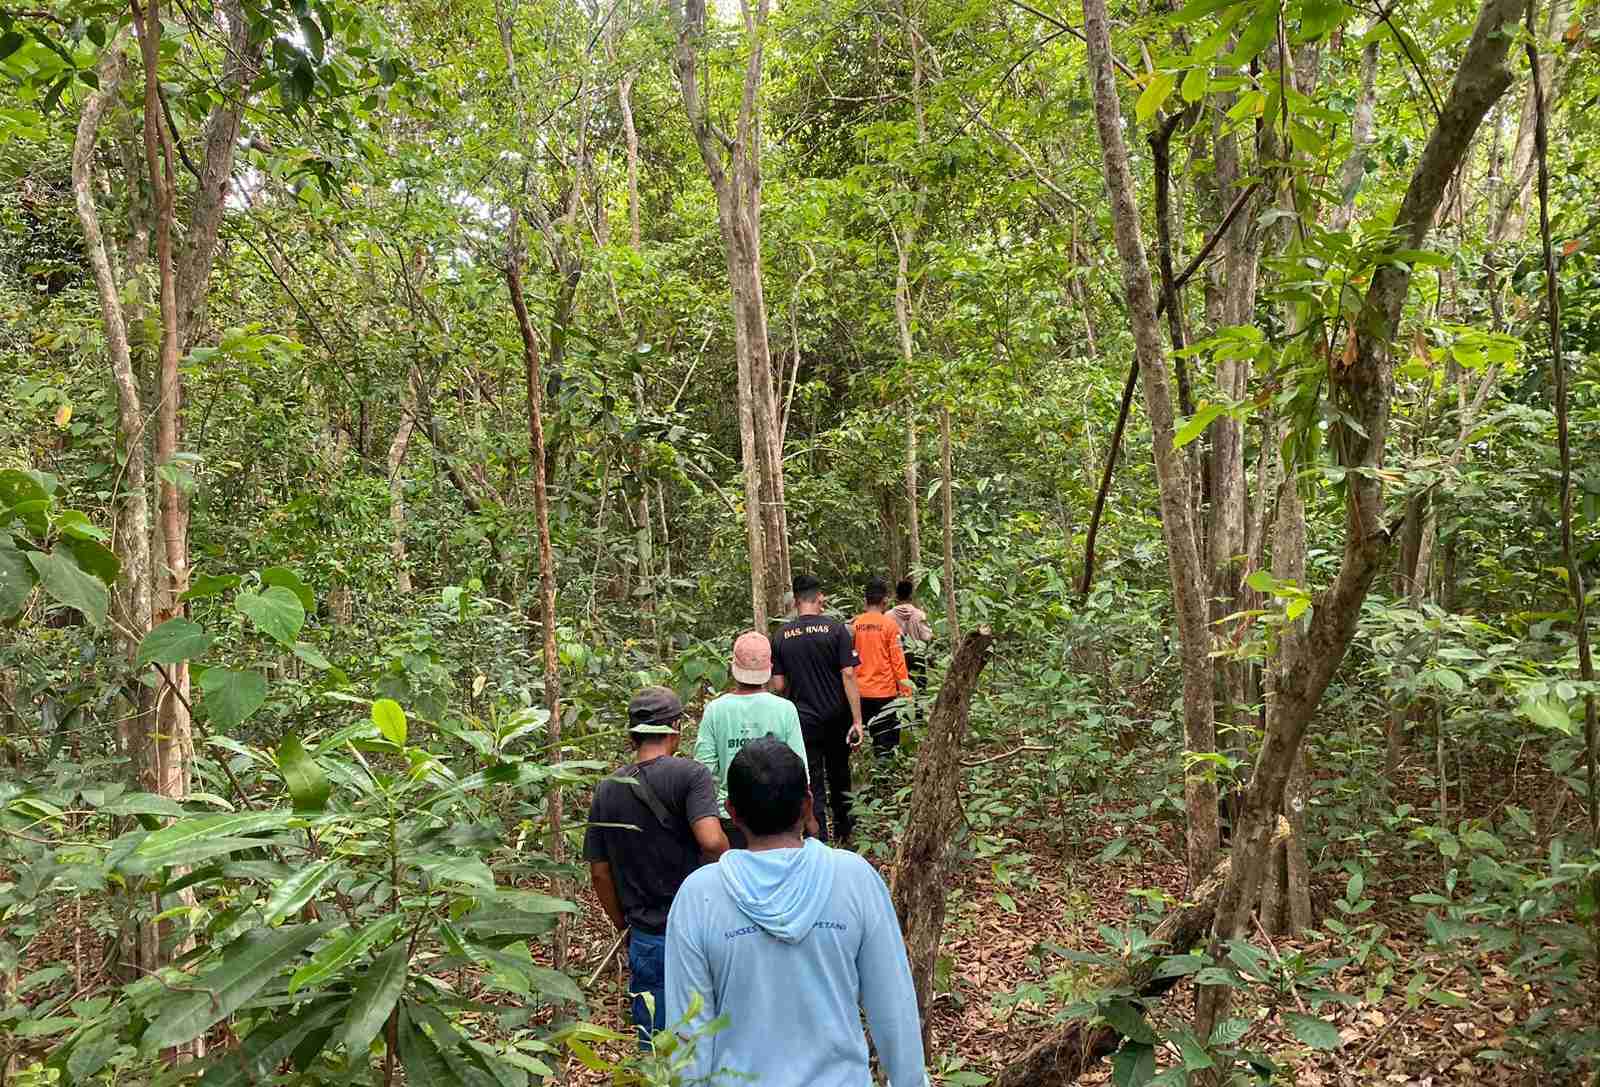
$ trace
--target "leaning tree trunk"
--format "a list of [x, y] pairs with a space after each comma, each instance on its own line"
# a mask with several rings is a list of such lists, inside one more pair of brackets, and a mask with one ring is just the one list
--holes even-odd
[[[1114, 232], [1133, 326], [1135, 353], [1149, 411], [1169, 572], [1180, 631], [1186, 745], [1191, 752], [1214, 749], [1213, 683], [1206, 590], [1207, 574], [1201, 564], [1184, 461], [1174, 445], [1174, 407], [1150, 271], [1141, 233], [1119, 102], [1111, 64], [1105, 0], [1084, 0], [1086, 30], [1093, 79], [1096, 119], [1111, 204]], [[1215, 785], [1197, 768], [1186, 775], [1185, 794], [1189, 809], [1187, 852], [1191, 885], [1212, 868], [1217, 838]]]
[[961, 777], [960, 760], [967, 731], [969, 706], [976, 682], [987, 660], [993, 636], [986, 626], [970, 633], [954, 656], [929, 719], [927, 736], [920, 747], [913, 775], [907, 830], [896, 851], [891, 892], [897, 915], [901, 920], [926, 1045], [934, 975], [945, 912], [946, 893], [954, 858], [952, 841], [962, 816], [959, 793]]
[[943, 525], [944, 599], [947, 616], [947, 629], [952, 647], [959, 645], [961, 636], [955, 578], [953, 507], [952, 485], [953, 475], [950, 424], [950, 411], [947, 405], [942, 409], [941, 418], [942, 485], [941, 492]]
[[[1361, 607], [1390, 544], [1392, 528], [1383, 521], [1382, 467], [1388, 429], [1392, 376], [1390, 353], [1409, 288], [1410, 266], [1396, 259], [1379, 259], [1349, 336], [1349, 350], [1329, 364], [1330, 396], [1341, 415], [1329, 435], [1329, 444], [1346, 473], [1346, 528], [1342, 560], [1333, 584], [1317, 595], [1308, 629], [1286, 648], [1275, 703], [1245, 800], [1229, 878], [1217, 911], [1210, 952], [1220, 958], [1228, 941], [1246, 932], [1266, 865], [1272, 836], [1309, 724], [1357, 629]], [[1470, 41], [1437, 124], [1418, 161], [1389, 236], [1388, 252], [1423, 248], [1448, 183], [1460, 167], [1483, 118], [1513, 80], [1506, 58], [1522, 0], [1484, 0]], [[1196, 1034], [1206, 1038], [1228, 1011], [1231, 992], [1225, 985], [1202, 988], [1196, 1014]], [[1103, 0], [1085, 0], [1087, 6], [1103, 7]]]
[[[548, 743], [551, 759], [559, 761], [562, 724], [560, 712], [560, 680], [556, 639], [556, 607], [553, 552], [550, 534], [543, 407], [544, 389], [538, 340], [527, 310], [522, 288], [517, 209], [512, 211], [505, 276], [524, 351], [525, 382], [529, 422], [530, 464], [534, 485], [540, 578], [540, 614], [543, 637], [543, 655], [546, 708], [548, 712]], [[548, 795], [547, 815], [550, 837], [549, 858], [558, 865], [564, 860], [563, 795], [560, 786], [553, 784]], [[552, 962], [559, 971], [565, 964], [569, 927], [564, 916], [558, 920]]]

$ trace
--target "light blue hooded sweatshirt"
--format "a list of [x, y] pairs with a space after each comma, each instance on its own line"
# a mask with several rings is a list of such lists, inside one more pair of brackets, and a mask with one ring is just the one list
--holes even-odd
[[717, 864], [701, 867], [682, 884], [668, 917], [665, 974], [667, 1023], [682, 1022], [695, 992], [704, 999], [701, 1010], [685, 1029], [693, 1033], [721, 1015], [729, 1018], [728, 1028], [700, 1039], [684, 1083], [754, 1084], [758, 1087], [868, 1087], [872, 1082], [860, 1013], [864, 1009], [889, 1087], [923, 1087], [927, 1082], [916, 999], [900, 929], [884, 881], [863, 858], [809, 839], [803, 847], [759, 851], [729, 850]]

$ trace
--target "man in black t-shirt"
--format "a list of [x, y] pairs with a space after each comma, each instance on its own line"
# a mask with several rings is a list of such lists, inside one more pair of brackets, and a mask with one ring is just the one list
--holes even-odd
[[[596, 786], [584, 842], [584, 858], [589, 862], [593, 886], [602, 907], [619, 930], [628, 929], [628, 956], [634, 1017], [643, 1049], [652, 1032], [664, 1029], [664, 965], [666, 921], [673, 899], [684, 880], [705, 860], [715, 861], [729, 846], [720, 822], [717, 787], [707, 768], [693, 760], [676, 757], [683, 706], [675, 693], [664, 687], [647, 687], [634, 696], [629, 707], [629, 737], [636, 753], [635, 761]], [[642, 994], [649, 992], [654, 1006], [648, 1009]]]
[[795, 702], [807, 753], [814, 810], [824, 842], [830, 839], [827, 807], [832, 808], [832, 840], [841, 846], [851, 834], [849, 750], [860, 743], [863, 732], [859, 690], [856, 681], [857, 656], [853, 636], [844, 623], [823, 614], [825, 598], [818, 580], [802, 573], [794, 578], [793, 590], [798, 616], [783, 625], [773, 636], [772, 688]]

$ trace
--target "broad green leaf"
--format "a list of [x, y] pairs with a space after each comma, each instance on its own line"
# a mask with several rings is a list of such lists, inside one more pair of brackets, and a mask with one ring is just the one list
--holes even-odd
[[36, 580], [34, 570], [24, 553], [11, 547], [8, 534], [0, 529], [0, 622], [8, 621], [21, 613], [32, 593]]
[[293, 652], [296, 657], [317, 670], [324, 671], [332, 669], [333, 665], [317, 648], [303, 641], [296, 641], [293, 646]]
[[398, 703], [389, 698], [380, 698], [373, 703], [371, 709], [371, 719], [381, 734], [388, 740], [398, 746], [404, 746], [407, 738], [407, 721], [405, 713]]
[[196, 816], [185, 819], [146, 836], [134, 852], [147, 859], [159, 858], [167, 853], [183, 846], [207, 840], [243, 836], [285, 828], [295, 817], [292, 813], [279, 811], [253, 811]]
[[308, 753], [295, 733], [289, 732], [281, 742], [277, 754], [278, 766], [293, 799], [295, 812], [320, 812], [326, 807], [331, 788], [328, 778], [313, 756]]
[[67, 1080], [74, 1083], [84, 1083], [101, 1070], [121, 1046], [122, 1042], [116, 1031], [106, 1027], [90, 1031], [76, 1040], [66, 1061]]
[[568, 975], [550, 968], [535, 965], [525, 968], [524, 972], [535, 990], [553, 999], [576, 1003], [583, 1002], [583, 995], [579, 987]]
[[283, 587], [293, 592], [307, 614], [315, 611], [315, 597], [312, 591], [291, 568], [280, 566], [274, 566], [263, 569], [260, 574], [263, 585]]
[[1341, 1040], [1338, 1030], [1332, 1023], [1322, 1019], [1294, 1012], [1284, 1012], [1284, 1018], [1297, 1039], [1306, 1044], [1318, 1049], [1330, 1050], [1339, 1048]]
[[391, 939], [400, 927], [402, 918], [395, 913], [368, 924], [360, 930], [347, 932], [317, 951], [310, 961], [295, 972], [290, 981], [288, 991], [292, 995], [303, 988], [314, 988], [327, 981], [370, 948]]
[[1196, 1071], [1215, 1067], [1215, 1063], [1199, 1040], [1191, 1030], [1181, 1029], [1174, 1033], [1171, 1039], [1178, 1043], [1185, 1071]]
[[300, 1013], [286, 1018], [274, 1017], [259, 1023], [232, 1052], [210, 1066], [200, 1080], [200, 1087], [252, 1087], [269, 1081], [280, 1065], [293, 1054], [312, 1033], [329, 1026], [345, 1007], [345, 1002], [338, 1000], [323, 1000], [312, 1004]]
[[1575, 726], [1565, 705], [1561, 700], [1549, 696], [1538, 698], [1525, 698], [1519, 707], [1520, 712], [1540, 727], [1569, 736], [1575, 735]]
[[178, 802], [170, 798], [150, 793], [137, 792], [123, 794], [116, 799], [100, 806], [99, 811], [105, 814], [124, 816], [147, 815], [181, 818], [189, 814]]
[[326, 923], [247, 932], [220, 951], [218, 965], [196, 980], [172, 1000], [165, 1003], [142, 1037], [142, 1047], [148, 1051], [179, 1045], [199, 1036], [214, 1024], [234, 1013], [274, 978], [280, 969], [328, 930]]
[[295, 872], [275, 887], [267, 903], [262, 923], [263, 927], [271, 927], [299, 910], [319, 892], [324, 885], [338, 873], [341, 864], [335, 859], [328, 859]]
[[1209, 79], [1207, 70], [1202, 66], [1198, 66], [1191, 69], [1186, 73], [1181, 85], [1181, 92], [1185, 101], [1192, 103], [1202, 98], [1207, 90]]
[[1148, 1045], [1154, 1043], [1156, 1039], [1142, 1011], [1130, 1002], [1125, 1000], [1118, 1000], [1102, 1009], [1101, 1014], [1109, 1025], [1124, 1037], [1135, 1042]]
[[1269, 593], [1276, 587], [1277, 581], [1269, 571], [1258, 570], [1249, 575], [1245, 580], [1247, 585], [1258, 592]]
[[1151, 1044], [1128, 1041], [1113, 1055], [1112, 1062], [1113, 1082], [1119, 1087], [1141, 1087], [1149, 1082], [1154, 1073], [1154, 1050]]
[[1141, 123], [1146, 123], [1158, 113], [1176, 85], [1176, 77], [1173, 73], [1159, 72], [1151, 78], [1149, 83], [1136, 101], [1135, 109], [1137, 120]]
[[115, 583], [120, 573], [120, 561], [112, 550], [103, 544], [92, 539], [78, 538], [69, 538], [63, 542], [83, 571], [97, 578], [108, 586]]
[[578, 905], [570, 900], [531, 891], [511, 890], [498, 890], [491, 896], [485, 896], [497, 904], [506, 906], [520, 912], [540, 914], [561, 913], [579, 913]]
[[166, 867], [189, 868], [216, 857], [245, 850], [261, 848], [263, 844], [260, 840], [248, 837], [218, 837], [187, 841], [152, 854], [142, 854], [136, 850], [116, 863], [115, 867], [121, 871], [133, 874], [144, 874]]
[[488, 941], [543, 935], [552, 929], [556, 923], [551, 914], [524, 913], [514, 910], [484, 909], [470, 914], [461, 921], [462, 928], [476, 939]]
[[340, 1036], [348, 1054], [361, 1054], [365, 1052], [391, 1013], [405, 986], [409, 966], [408, 949], [405, 942], [399, 942], [375, 959], [355, 991]]
[[1182, 448], [1200, 436], [1212, 422], [1226, 412], [1226, 406], [1221, 404], [1202, 404], [1192, 417], [1183, 422], [1175, 434], [1173, 441], [1175, 449]]
[[153, 663], [160, 664], [175, 664], [201, 656], [212, 644], [213, 638], [198, 625], [184, 618], [179, 617], [170, 619], [151, 630], [141, 641], [136, 655], [136, 667], [141, 670]]
[[203, 574], [194, 579], [189, 589], [181, 595], [180, 600], [187, 601], [211, 597], [230, 591], [238, 586], [242, 580], [238, 575], [215, 575]]
[[416, 1024], [403, 1019], [398, 1037], [400, 1061], [405, 1070], [407, 1083], [424, 1084], [434, 1087], [465, 1087], [447, 1065], [431, 1038]]
[[305, 610], [295, 592], [281, 585], [268, 587], [260, 594], [248, 591], [240, 593], [235, 599], [235, 607], [249, 618], [264, 633], [281, 644], [291, 647], [305, 620]]
[[1309, 40], [1321, 37], [1347, 18], [1349, 12], [1354, 10], [1338, 0], [1301, 0], [1300, 15], [1299, 40]]
[[231, 729], [252, 716], [267, 700], [268, 682], [261, 673], [251, 670], [242, 671], [219, 668], [208, 668], [200, 678], [200, 686], [205, 695], [204, 703], [213, 727], [223, 730]]
[[1250, 1020], [1243, 1018], [1230, 1018], [1218, 1024], [1213, 1031], [1210, 1041], [1211, 1046], [1215, 1047], [1232, 1046], [1242, 1039], [1250, 1030], [1252, 1025]]
[[83, 571], [74, 560], [59, 551], [52, 553], [27, 552], [27, 557], [46, 592], [56, 600], [77, 610], [85, 616], [93, 627], [98, 628], [104, 625], [109, 603], [109, 593], [106, 585], [97, 578]]

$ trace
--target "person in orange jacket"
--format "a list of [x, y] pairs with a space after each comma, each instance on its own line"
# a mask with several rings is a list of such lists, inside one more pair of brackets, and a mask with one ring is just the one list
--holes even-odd
[[857, 674], [863, 719], [871, 736], [875, 753], [882, 759], [899, 747], [900, 725], [898, 714], [886, 707], [898, 697], [915, 695], [901, 643], [902, 630], [895, 619], [886, 612], [888, 588], [884, 580], [874, 579], [865, 586], [865, 609], [852, 623], [856, 653], [860, 659]]

